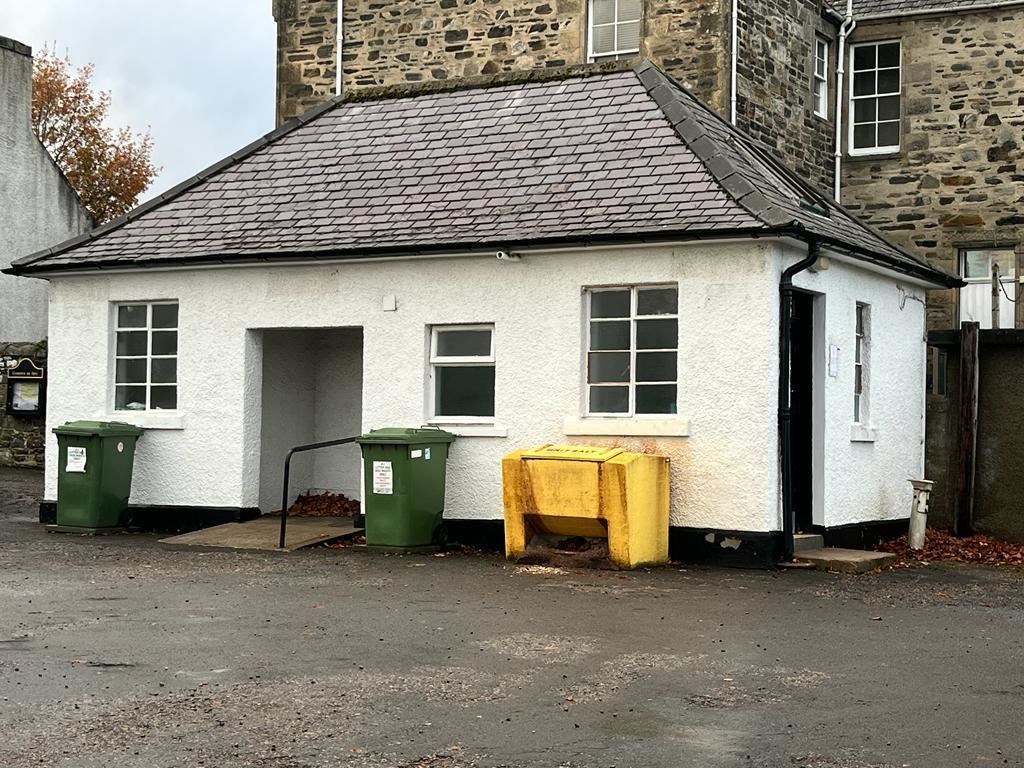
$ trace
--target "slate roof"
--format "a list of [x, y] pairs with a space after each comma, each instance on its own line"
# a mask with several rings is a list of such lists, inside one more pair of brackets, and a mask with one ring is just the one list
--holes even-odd
[[938, 283], [954, 285], [960, 282], [902, 251], [811, 188], [649, 62], [628, 70], [607, 67], [567, 73], [553, 80], [551, 72], [522, 76], [520, 81], [364, 101], [333, 101], [288, 124], [155, 200], [85, 236], [14, 262], [11, 271], [21, 274], [103, 268], [376, 256], [547, 245], [643, 241], [778, 233], [815, 238], [856, 255]]
[[[951, 13], [1011, 5], [1021, 5], [1023, 0], [954, 0], [943, 2], [939, 0], [854, 0], [854, 15], [856, 19], [895, 17], [928, 13]], [[840, 14], [845, 13], [845, 4], [838, 0], [833, 5]]]

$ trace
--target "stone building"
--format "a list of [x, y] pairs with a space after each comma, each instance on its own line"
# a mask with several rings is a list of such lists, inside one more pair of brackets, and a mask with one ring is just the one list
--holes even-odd
[[1019, 165], [1024, 117], [1024, 59], [1016, 45], [1024, 36], [1024, 3], [993, 0], [856, 0], [843, 38], [846, 7], [807, 0], [742, 0], [732, 24], [732, 5], [724, 0], [617, 0], [343, 0], [340, 16], [337, 0], [273, 0], [278, 29], [278, 117], [279, 123], [338, 93], [373, 86], [485, 75], [519, 69], [557, 67], [634, 54], [650, 59], [755, 138], [777, 151], [791, 168], [831, 196], [840, 191], [842, 202], [896, 241], [943, 268], [968, 278], [967, 288], [933, 292], [928, 302], [931, 327], [953, 327], [963, 318], [991, 323], [991, 263], [997, 262], [1003, 276], [1002, 327], [1024, 319], [1014, 302], [1024, 198], [1024, 172]]
[[[88, 231], [91, 221], [75, 192], [31, 129], [32, 56], [30, 47], [12, 39], [0, 36], [0, 270], [8, 267], [13, 259]], [[45, 345], [41, 344], [47, 335], [47, 286], [45, 282], [0, 274], [0, 464], [36, 465], [42, 462], [42, 417], [6, 414], [6, 363], [22, 354], [45, 360]]]
[[[373, 86], [476, 77], [526, 69], [570, 66], [600, 60], [638, 56], [649, 59], [726, 117], [735, 110], [738, 125], [754, 137], [778, 149], [791, 168], [828, 190], [832, 186], [832, 108], [816, 116], [807, 68], [813, 60], [816, 36], [833, 36], [842, 17], [814, 0], [758, 0], [741, 3], [734, 31], [727, 0], [404, 0], [384, 3], [379, 0], [342, 0], [339, 25], [338, 0], [274, 0], [273, 9], [278, 28], [278, 122], [296, 116], [335, 94]], [[729, 73], [736, 69], [736, 90]]]

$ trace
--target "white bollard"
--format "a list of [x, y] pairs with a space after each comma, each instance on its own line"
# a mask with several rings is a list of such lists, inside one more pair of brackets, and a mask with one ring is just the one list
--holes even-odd
[[915, 551], [924, 548], [928, 507], [930, 495], [933, 485], [933, 481], [925, 480], [910, 480], [914, 490], [908, 537], [908, 546]]

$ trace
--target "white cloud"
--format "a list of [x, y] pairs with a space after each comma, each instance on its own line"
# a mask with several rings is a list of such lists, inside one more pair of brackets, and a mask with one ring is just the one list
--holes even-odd
[[274, 128], [275, 28], [268, 0], [176, 0], [172, 3], [117, 0], [4, 0], [0, 6], [0, 35], [13, 38], [38, 49], [55, 45], [58, 53], [68, 52], [74, 65], [95, 64], [94, 84], [112, 95], [111, 122], [116, 126], [128, 125], [137, 130], [151, 129], [154, 142], [154, 160], [164, 168], [145, 196], [158, 194]]

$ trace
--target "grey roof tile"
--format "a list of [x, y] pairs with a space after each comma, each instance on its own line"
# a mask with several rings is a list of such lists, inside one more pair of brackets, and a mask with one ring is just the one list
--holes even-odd
[[[37, 272], [59, 269], [278, 257], [314, 253], [341, 257], [505, 243], [514, 245], [619, 236], [683, 233], [761, 233], [785, 225], [828, 236], [858, 252], [928, 272], [926, 268], [805, 186], [775, 160], [648, 62], [631, 71], [600, 70], [568, 77], [426, 93], [366, 102], [337, 101], [316, 109], [91, 235], [18, 261], [14, 271]], [[806, 212], [807, 204], [826, 212], [822, 218]]]
[[[854, 17], [860, 19], [895, 17], [931, 13], [952, 13], [1005, 6], [1020, 5], [1022, 0], [858, 0], [854, 0]], [[841, 14], [845, 14], [845, 4], [836, 1], [832, 7]]]

